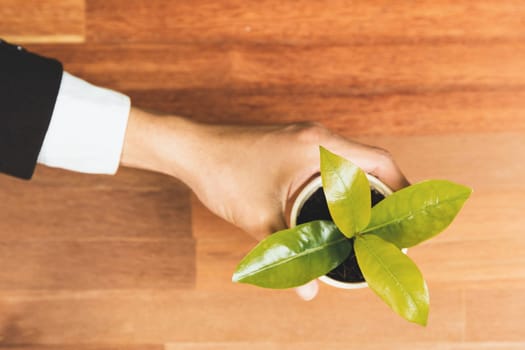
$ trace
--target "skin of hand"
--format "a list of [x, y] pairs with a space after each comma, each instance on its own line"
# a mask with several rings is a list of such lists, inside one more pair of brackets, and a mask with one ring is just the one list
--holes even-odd
[[[248, 126], [201, 124], [177, 116], [161, 116], [138, 109], [132, 108], [128, 124], [121, 163], [126, 166], [151, 170], [171, 175], [185, 182], [202, 202], [215, 214], [239, 227], [259, 240], [271, 233], [286, 228], [288, 223], [287, 213], [294, 198], [311, 177], [319, 172], [319, 145], [352, 161], [366, 172], [374, 175], [395, 191], [410, 185], [389, 153], [383, 149], [354, 142], [332, 132], [321, 125], [313, 123], [302, 123], [283, 125]], [[295, 290], [305, 300], [312, 299], [317, 294], [318, 284], [314, 281]]]

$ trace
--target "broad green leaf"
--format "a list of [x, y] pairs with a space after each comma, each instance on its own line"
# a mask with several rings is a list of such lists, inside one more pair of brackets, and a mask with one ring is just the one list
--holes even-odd
[[242, 259], [232, 277], [232, 281], [252, 284], [262, 287], [279, 289], [299, 286], [327, 273], [344, 261], [351, 252], [352, 244], [337, 228], [331, 221], [323, 221], [319, 220], [303, 224], [290, 229], [280, 231], [271, 235], [262, 241]]
[[320, 155], [321, 173], [323, 188], [331, 216], [336, 224], [343, 234], [349, 238], [353, 237], [356, 233], [366, 228], [370, 220], [371, 207], [370, 186], [369, 182], [364, 172], [358, 167], [349, 161], [333, 153], [320, 146]]
[[358, 235], [355, 240], [354, 247], [360, 269], [370, 288], [398, 314], [409, 321], [422, 325], [426, 325], [429, 311], [429, 296], [427, 286], [420, 271], [411, 259], [400, 251], [396, 246], [374, 235]]
[[442, 231], [452, 222], [471, 193], [471, 188], [445, 180], [428, 180], [405, 188], [387, 197], [372, 208], [372, 216], [369, 224], [364, 233], [372, 233], [396, 245], [401, 248], [413, 246], [436, 235]]

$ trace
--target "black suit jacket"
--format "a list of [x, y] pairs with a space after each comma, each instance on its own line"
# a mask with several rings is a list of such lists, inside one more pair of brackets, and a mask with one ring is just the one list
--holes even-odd
[[56, 60], [42, 57], [31, 53], [19, 46], [12, 45], [0, 39], [0, 171], [21, 178], [28, 179], [32, 177], [37, 160], [54, 108], [59, 89], [63, 71], [61, 63]]

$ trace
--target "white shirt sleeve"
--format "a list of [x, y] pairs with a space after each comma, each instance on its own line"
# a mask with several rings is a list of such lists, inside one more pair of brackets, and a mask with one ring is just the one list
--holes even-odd
[[129, 97], [117, 92], [92, 85], [64, 71], [53, 114], [37, 162], [46, 165], [84, 173], [105, 174], [114, 174], [119, 166], [130, 109], [130, 101]]

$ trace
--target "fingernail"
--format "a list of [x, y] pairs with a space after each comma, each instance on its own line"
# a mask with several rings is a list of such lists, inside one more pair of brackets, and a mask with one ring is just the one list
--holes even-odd
[[295, 288], [295, 290], [298, 296], [302, 299], [306, 301], [310, 301], [310, 300], [314, 299], [317, 294], [319, 289], [317, 281], [314, 280], [302, 286]]

